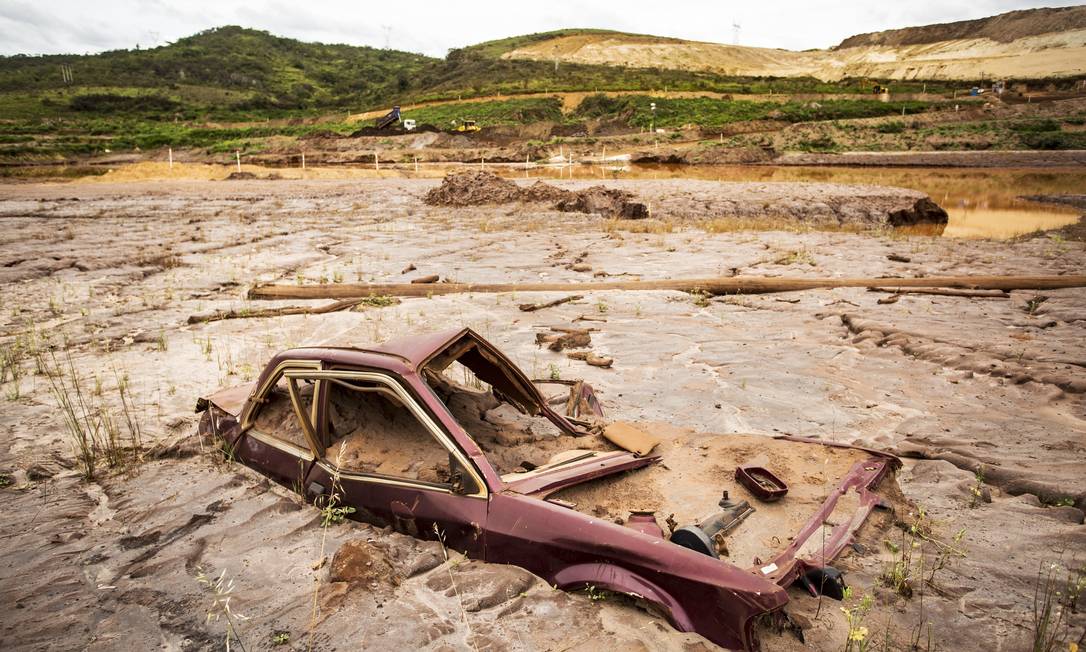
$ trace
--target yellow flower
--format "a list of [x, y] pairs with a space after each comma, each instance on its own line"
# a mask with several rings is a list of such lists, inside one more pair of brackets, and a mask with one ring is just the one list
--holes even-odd
[[868, 629], [865, 627], [860, 627], [851, 631], [849, 635], [849, 639], [853, 641], [864, 641], [868, 633]]

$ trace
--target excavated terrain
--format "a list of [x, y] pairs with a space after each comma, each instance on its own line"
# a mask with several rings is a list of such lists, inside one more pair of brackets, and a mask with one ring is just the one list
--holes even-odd
[[[245, 300], [253, 282], [319, 283], [401, 281], [427, 275], [463, 282], [590, 282], [599, 275], [651, 279], [743, 274], [793, 277], [1082, 274], [1086, 243], [1042, 235], [1010, 241], [807, 230], [706, 232], [679, 218], [669, 233], [650, 220], [623, 222], [522, 203], [458, 207], [427, 205], [422, 199], [439, 181], [215, 181], [0, 185], [0, 347], [4, 354], [0, 424], [0, 492], [6, 525], [0, 533], [0, 648], [7, 650], [221, 649], [231, 626], [247, 649], [592, 650], [713, 650], [715, 646], [618, 596], [560, 592], [517, 568], [466, 560], [440, 546], [350, 522], [320, 528], [321, 513], [196, 437], [195, 399], [220, 387], [252, 381], [274, 351], [324, 343], [364, 345], [406, 333], [470, 326], [505, 352], [531, 377], [583, 378], [594, 386], [608, 416], [668, 432], [676, 470], [718, 445], [715, 434], [749, 434], [752, 454], [774, 463], [775, 447], [758, 439], [789, 433], [905, 454], [895, 512], [869, 524], [838, 562], [854, 592], [849, 608], [872, 596], [861, 623], [873, 645], [905, 650], [916, 637], [933, 649], [1020, 650], [1033, 647], [1034, 597], [1050, 572], [1062, 580], [1085, 563], [1086, 289], [1011, 292], [1007, 298], [903, 294], [895, 299], [859, 288], [716, 298], [665, 291], [585, 291], [582, 299], [526, 313], [518, 305], [562, 298], [548, 293], [447, 295], [365, 303], [350, 311], [257, 318], [252, 310], [307, 302]], [[138, 463], [111, 470], [102, 458], [94, 480], [82, 480], [58, 396], [74, 396], [76, 378], [90, 414], [108, 415], [126, 446], [133, 417], [141, 434]], [[617, 185], [659, 210], [712, 211], [730, 203], [801, 203], [802, 185], [784, 193], [767, 184], [632, 181]], [[806, 647], [790, 632], [763, 631], [764, 650], [843, 649], [850, 631], [838, 604], [792, 589], [788, 611], [805, 636]], [[590, 351], [614, 359], [611, 368], [594, 367], [536, 344], [536, 334], [573, 324], [592, 327]], [[826, 216], [912, 200], [892, 193], [825, 202]], [[904, 549], [925, 565], [902, 586], [885, 579]], [[1060, 635], [1076, 641], [1086, 626], [1080, 605], [1062, 621]], [[231, 309], [242, 317], [189, 325], [188, 316]], [[692, 488], [680, 482], [664, 488], [679, 495]], [[801, 460], [787, 458], [780, 465], [788, 475]], [[818, 483], [795, 497], [814, 501]], [[220, 607], [227, 593], [234, 625]]]

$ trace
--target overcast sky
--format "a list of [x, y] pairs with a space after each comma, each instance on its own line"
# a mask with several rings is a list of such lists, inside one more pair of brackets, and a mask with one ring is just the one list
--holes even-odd
[[362, 0], [249, 0], [243, 3], [224, 0], [0, 0], [0, 54], [91, 53], [105, 50], [159, 45], [210, 27], [235, 24], [304, 40], [395, 48], [442, 57], [448, 49], [502, 37], [569, 27], [594, 27], [732, 44], [735, 34], [733, 23], [739, 23], [739, 44], [799, 50], [832, 46], [855, 33], [983, 17], [1016, 9], [1081, 4], [1075, 1], [975, 0], [954, 2], [945, 0], [874, 1], [850, 0], [763, 0], [758, 2], [713, 0], [617, 0], [593, 3], [559, 0], [525, 3], [514, 0], [465, 0], [377, 2]]

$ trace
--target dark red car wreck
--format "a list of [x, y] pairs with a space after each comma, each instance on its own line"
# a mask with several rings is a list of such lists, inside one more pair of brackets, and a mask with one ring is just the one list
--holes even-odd
[[[320, 505], [334, 492], [341, 503], [355, 508], [354, 518], [421, 538], [438, 539], [469, 557], [524, 568], [563, 590], [589, 587], [626, 594], [662, 612], [678, 630], [696, 632], [727, 649], [758, 649], [755, 626], [762, 615], [783, 613], [792, 583], [832, 596], [844, 586], [830, 565], [875, 509], [890, 506], [876, 491], [901, 463], [894, 457], [868, 450], [792, 438], [699, 434], [666, 425], [607, 424], [588, 385], [570, 384], [568, 396], [545, 397], [542, 390], [497, 349], [468, 328], [401, 339], [370, 348], [299, 348], [276, 354], [254, 384], [222, 390], [198, 402], [201, 434], [221, 438], [238, 460]], [[745, 486], [763, 476], [791, 485], [782, 499], [783, 486], [753, 492]], [[752, 464], [754, 471], [735, 474], [738, 467]], [[773, 502], [759, 501], [760, 493], [772, 494]]]

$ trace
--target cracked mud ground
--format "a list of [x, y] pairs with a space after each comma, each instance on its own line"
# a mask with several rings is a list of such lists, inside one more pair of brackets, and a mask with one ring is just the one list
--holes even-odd
[[[900, 478], [903, 491], [946, 538], [961, 530], [964, 555], [941, 570], [924, 600], [902, 598], [877, 582], [893, 557], [876, 531], [840, 561], [851, 586], [877, 599], [866, 624], [874, 637], [889, 636], [900, 650], [919, 628], [942, 649], [1020, 650], [1029, 647], [1039, 563], [1083, 564], [1086, 541], [1082, 509], [1086, 504], [1086, 289], [1014, 293], [1007, 299], [904, 295], [894, 304], [877, 304], [885, 295], [849, 289], [706, 299], [673, 292], [594, 292], [579, 301], [527, 314], [516, 306], [562, 295], [450, 295], [318, 316], [292, 316], [186, 325], [191, 314], [302, 303], [245, 301], [243, 292], [254, 281], [305, 282], [405, 281], [432, 273], [457, 282], [590, 281], [598, 274], [653, 278], [725, 275], [838, 276], [1083, 273], [1084, 244], [1046, 237], [1009, 242], [817, 232], [635, 233], [593, 217], [520, 207], [434, 208], [420, 199], [437, 181], [22, 185], [0, 187], [1, 342], [66, 348], [86, 387], [101, 385], [101, 400], [118, 410], [116, 386], [126, 378], [143, 427], [148, 463], [128, 473], [83, 484], [72, 470], [72, 452], [46, 378], [26, 359], [18, 387], [5, 377], [0, 442], [4, 527], [0, 537], [0, 647], [7, 649], [217, 649], [223, 643], [224, 621], [206, 622], [209, 597], [194, 580], [198, 569], [234, 578], [233, 603], [247, 649], [270, 649], [285, 634], [285, 648], [331, 649], [386, 648], [509, 650], [599, 648], [697, 650], [715, 647], [622, 599], [561, 593], [517, 569], [442, 556], [440, 548], [354, 523], [321, 530], [317, 512], [245, 468], [219, 463], [194, 438], [193, 399], [217, 387], [250, 380], [277, 349], [319, 343], [364, 344], [404, 334], [467, 324], [509, 354], [528, 374], [583, 378], [594, 385], [610, 418], [677, 425], [709, 433], [796, 434], [877, 447], [909, 455]], [[535, 345], [535, 332], [582, 316], [594, 317], [593, 350], [616, 361], [611, 369], [594, 368]], [[812, 649], [842, 649], [846, 631], [840, 611], [792, 590], [792, 606]], [[376, 571], [332, 581], [327, 561], [348, 540]], [[766, 650], [800, 649], [792, 634], [764, 633]], [[978, 468], [992, 501], [969, 506]], [[646, 192], [682, 192], [684, 185], [645, 183]], [[316, 624], [311, 624], [314, 579], [321, 578]]]

